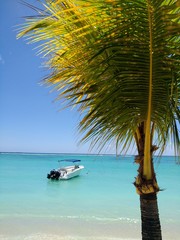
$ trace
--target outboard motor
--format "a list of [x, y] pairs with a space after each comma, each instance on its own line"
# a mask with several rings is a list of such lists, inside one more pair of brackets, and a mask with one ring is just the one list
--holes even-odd
[[55, 174], [55, 179], [58, 180], [60, 176], [60, 174], [57, 170]]
[[56, 172], [54, 171], [55, 172], [51, 175], [51, 179], [55, 179], [56, 177]]
[[50, 174], [51, 176], [55, 174], [56, 170], [54, 169], [50, 171]]
[[50, 171], [51, 172], [47, 174], [47, 178], [50, 179], [54, 179], [58, 180], [60, 176], [61, 175], [59, 171], [57, 171], [54, 169]]
[[55, 179], [56, 178], [56, 174], [57, 172], [54, 168], [53, 171], [52, 169], [48, 175], [47, 173], [47, 178], [50, 179]]

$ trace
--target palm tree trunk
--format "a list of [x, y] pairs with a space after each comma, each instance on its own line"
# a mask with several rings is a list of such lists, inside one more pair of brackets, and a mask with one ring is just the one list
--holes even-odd
[[157, 150], [157, 146], [153, 145], [152, 146], [152, 141], [154, 130], [154, 123], [152, 126], [150, 137], [151, 150], [150, 153], [151, 160], [148, 167], [152, 169], [150, 170], [151, 174], [151, 178], [150, 179], [146, 178], [146, 176], [144, 173], [144, 161], [145, 141], [144, 122], [142, 122], [139, 126], [135, 134], [135, 140], [137, 145], [138, 153], [139, 155], [135, 156], [135, 162], [140, 165], [139, 166], [138, 171], [138, 177], [137, 175], [136, 180], [134, 183], [137, 192], [140, 196], [141, 219], [142, 225], [142, 240], [162, 240], [161, 229], [157, 200], [157, 192], [160, 190], [158, 186], [154, 169], [152, 156], [153, 152]]
[[157, 194], [155, 193], [151, 193], [149, 194], [144, 194], [140, 195], [140, 203], [141, 211], [142, 229], [142, 240], [162, 240], [161, 229], [160, 221], [159, 216], [158, 206], [157, 201]]

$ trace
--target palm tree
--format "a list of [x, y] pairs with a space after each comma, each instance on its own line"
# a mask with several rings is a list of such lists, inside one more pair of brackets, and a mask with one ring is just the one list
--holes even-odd
[[36, 9], [39, 15], [27, 18], [17, 37], [26, 36], [30, 42], [40, 42], [40, 52], [46, 60], [47, 66], [51, 69], [51, 73], [44, 81], [59, 91], [58, 99], [67, 99], [68, 106], [78, 105], [82, 116], [79, 126], [79, 130], [84, 133], [82, 141], [92, 140], [92, 145], [99, 145], [102, 149], [108, 141], [115, 141], [117, 149], [127, 149], [135, 142], [138, 154], [135, 158], [135, 162], [139, 165], [138, 174], [134, 184], [140, 197], [142, 228], [142, 240], [162, 240], [157, 201], [157, 194], [159, 190], [153, 165], [153, 154], [158, 149], [161, 156], [169, 140], [173, 141], [176, 155], [180, 154], [180, 133], [178, 128], [180, 121], [180, 76], [179, 67], [180, 63], [179, 52], [180, 40], [179, 36], [180, 30], [180, 4], [178, 0], [101, 0], [75, 1], [46, 0], [45, 10]]

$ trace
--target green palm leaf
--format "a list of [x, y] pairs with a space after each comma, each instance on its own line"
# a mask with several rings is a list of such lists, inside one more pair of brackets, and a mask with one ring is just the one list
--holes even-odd
[[103, 139], [104, 143], [112, 139], [116, 139], [118, 148], [124, 143], [123, 147], [129, 146], [127, 141], [132, 141], [139, 124], [146, 121], [147, 148], [144, 152], [149, 152], [151, 124], [155, 123], [156, 136], [162, 151], [171, 135], [177, 152], [179, 151], [179, 132], [178, 127], [180, 111], [179, 48], [179, 35], [180, 31], [179, 16], [179, 2], [174, 0], [148, 1], [143, 0], [135, 1], [106, 0], [108, 1], [97, 0], [99, 1], [47, 1], [45, 15], [32, 18], [26, 22], [18, 37], [25, 35], [32, 42], [42, 41], [40, 53], [50, 58], [46, 63], [52, 70], [51, 75], [46, 79], [46, 83], [54, 86], [60, 93], [58, 98], [66, 98], [72, 104], [79, 104], [80, 111], [84, 114], [80, 126], [80, 130], [85, 132], [83, 140], [92, 139], [97, 143]]

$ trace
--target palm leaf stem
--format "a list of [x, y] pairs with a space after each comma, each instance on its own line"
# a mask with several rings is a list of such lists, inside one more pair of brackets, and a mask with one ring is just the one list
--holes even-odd
[[151, 145], [151, 133], [150, 135], [151, 129], [151, 119], [152, 101], [152, 80], [153, 74], [152, 76], [153, 66], [153, 58], [152, 53], [153, 55], [152, 38], [152, 7], [150, 3], [150, 0], [147, 1], [148, 8], [148, 12], [149, 28], [149, 55], [150, 59], [149, 74], [149, 89], [148, 106], [147, 117], [146, 121], [145, 140], [144, 156], [143, 173], [144, 177], [148, 180], [152, 179], [151, 157], [151, 151], [150, 153]]

